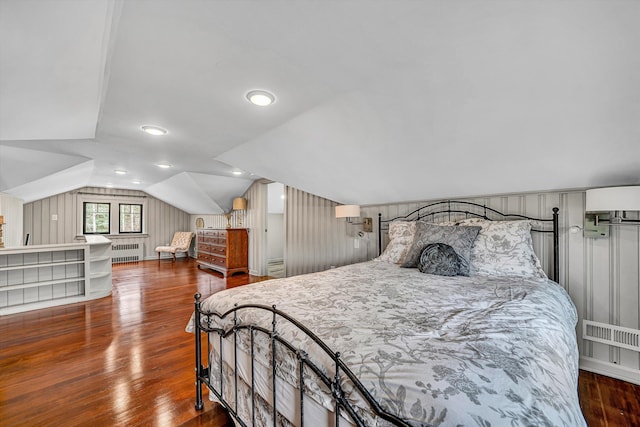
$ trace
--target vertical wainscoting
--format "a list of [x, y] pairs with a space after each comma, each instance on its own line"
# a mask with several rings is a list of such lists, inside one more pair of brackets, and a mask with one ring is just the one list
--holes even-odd
[[[191, 231], [196, 232], [196, 221], [198, 218], [202, 218], [204, 222], [204, 228], [213, 228], [217, 229], [222, 228], [227, 228], [227, 220], [223, 214], [209, 214], [205, 215], [191, 215]], [[232, 227], [235, 227], [236, 222], [234, 216], [232, 216], [231, 221]]]
[[[625, 225], [617, 226], [610, 226], [610, 237], [606, 239], [584, 239], [583, 247], [583, 292], [581, 304], [577, 303], [582, 319], [590, 320], [608, 325], [617, 325], [636, 330], [635, 347], [640, 349], [639, 339], [640, 335], [640, 227]], [[581, 347], [581, 367], [594, 372], [608, 375], [640, 384], [640, 352], [603, 343], [585, 340]], [[637, 213], [630, 214], [629, 219], [638, 219]], [[611, 339], [613, 334], [605, 334], [604, 338]]]
[[335, 207], [337, 203], [291, 187], [285, 187], [285, 195], [286, 199], [284, 216], [285, 226], [285, 261], [286, 277], [325, 270], [333, 267], [367, 260], [367, 245], [371, 246], [371, 242], [364, 240], [358, 242], [359, 247], [355, 248], [356, 233], [362, 226], [348, 224], [344, 218], [335, 219]]
[[[131, 237], [109, 236], [116, 243], [143, 243], [145, 259], [154, 259], [158, 256], [154, 250], [156, 246], [164, 245], [170, 242], [175, 232], [189, 230], [190, 218], [189, 214], [156, 198], [152, 197], [141, 191], [87, 187], [78, 190], [61, 194], [29, 203], [24, 205], [24, 232], [31, 235], [30, 244], [50, 244], [71, 243], [75, 242], [83, 219], [78, 217], [78, 196], [83, 193], [90, 193], [99, 197], [103, 196], [111, 200], [121, 197], [124, 204], [133, 197], [145, 198], [147, 202], [146, 225], [147, 237]], [[53, 220], [51, 215], [57, 215], [57, 220]]]

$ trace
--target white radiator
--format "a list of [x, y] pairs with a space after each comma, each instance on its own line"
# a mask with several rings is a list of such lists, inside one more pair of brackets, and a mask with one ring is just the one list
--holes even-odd
[[122, 263], [137, 262], [143, 259], [143, 243], [125, 243], [123, 244], [116, 244], [112, 245], [112, 264]]
[[592, 341], [610, 345], [634, 351], [640, 352], [640, 330], [586, 320], [583, 320], [583, 338]]

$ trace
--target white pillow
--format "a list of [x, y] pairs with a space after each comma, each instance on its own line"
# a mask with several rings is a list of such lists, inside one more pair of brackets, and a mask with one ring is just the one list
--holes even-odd
[[513, 276], [531, 278], [543, 278], [547, 277], [533, 249], [531, 234], [531, 224], [528, 220], [506, 221], [491, 221], [478, 218], [470, 218], [458, 222], [459, 225], [467, 226], [472, 225], [482, 227], [471, 249], [471, 256], [470, 275], [503, 276]]
[[412, 244], [416, 230], [416, 221], [394, 221], [390, 223], [388, 233], [390, 240], [382, 255], [377, 259], [384, 261], [395, 263], [398, 263], [408, 251]]

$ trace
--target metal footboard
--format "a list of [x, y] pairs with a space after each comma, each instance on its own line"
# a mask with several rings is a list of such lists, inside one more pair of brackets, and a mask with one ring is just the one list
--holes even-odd
[[[330, 396], [334, 404], [335, 426], [344, 425], [343, 418], [350, 420], [356, 426], [368, 426], [367, 422], [346, 396], [342, 383], [347, 381], [368, 405], [370, 413], [377, 417], [397, 426], [410, 426], [406, 422], [396, 416], [385, 411], [343, 361], [340, 352], [335, 352], [309, 329], [295, 319], [273, 306], [258, 305], [254, 304], [238, 305], [224, 313], [211, 313], [203, 312], [201, 306], [201, 294], [195, 293], [195, 326], [196, 398], [195, 409], [203, 410], [202, 385], [206, 385], [237, 423], [242, 426], [254, 426], [256, 422], [256, 393], [254, 380], [256, 367], [255, 358], [255, 338], [261, 333], [270, 341], [270, 370], [273, 393], [271, 405], [274, 426], [279, 425], [278, 418], [277, 381], [285, 381], [276, 374], [276, 345], [296, 356], [298, 367], [297, 386], [299, 390], [300, 405], [299, 419], [288, 421], [301, 427], [313, 420], [305, 420], [304, 400], [311, 398], [305, 395], [305, 372], [311, 371], [330, 392]], [[250, 338], [251, 380], [251, 420], [242, 419], [238, 410], [238, 333], [247, 330]], [[283, 319], [295, 326], [297, 330], [312, 340], [332, 361], [333, 366], [322, 366], [308, 356], [308, 352], [304, 349], [298, 348], [279, 334], [278, 325]], [[224, 396], [223, 382], [225, 377], [222, 371], [224, 362], [222, 348], [224, 339], [232, 335], [233, 346], [233, 377], [235, 393], [234, 402], [228, 402]], [[207, 334], [207, 356], [211, 352], [210, 337], [217, 335], [219, 340], [220, 389], [211, 382], [210, 364], [204, 365], [202, 358], [202, 333]], [[238, 313], [248, 309], [265, 311], [271, 314], [271, 328], [252, 324], [241, 324], [238, 320]], [[227, 318], [233, 319], [233, 325], [226, 329], [213, 326], [214, 319], [223, 320]]]

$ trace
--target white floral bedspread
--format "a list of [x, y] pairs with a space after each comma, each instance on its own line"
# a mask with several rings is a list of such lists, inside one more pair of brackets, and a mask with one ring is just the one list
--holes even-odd
[[[305, 324], [335, 351], [341, 351], [343, 359], [364, 385], [383, 407], [412, 425], [473, 426], [585, 426], [577, 395], [578, 357], [575, 329], [577, 319], [575, 307], [562, 287], [546, 279], [533, 280], [499, 277], [448, 277], [423, 274], [416, 269], [404, 269], [390, 263], [375, 260], [313, 274], [263, 282], [231, 289], [213, 295], [203, 303], [203, 310], [223, 312], [237, 304], [256, 303], [277, 307]], [[260, 322], [267, 328], [271, 328], [271, 316], [263, 313], [244, 313], [240, 322]], [[284, 337], [294, 342], [302, 335], [284, 322], [278, 329]], [[359, 399], [351, 399], [360, 406], [365, 404]]]

